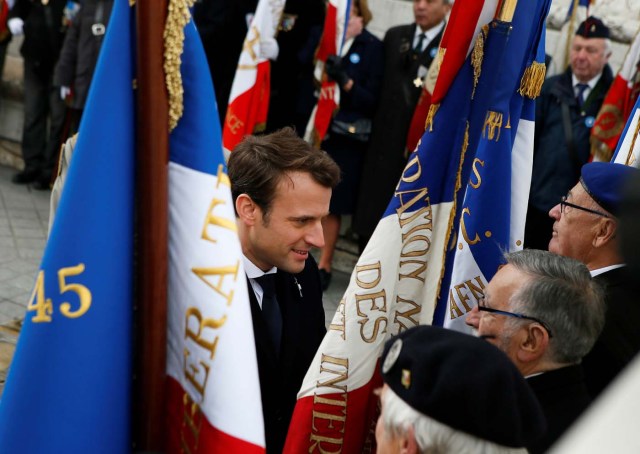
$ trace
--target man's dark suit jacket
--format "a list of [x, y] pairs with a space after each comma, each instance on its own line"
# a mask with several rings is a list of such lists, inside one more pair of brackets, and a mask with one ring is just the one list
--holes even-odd
[[283, 318], [283, 329], [280, 354], [275, 354], [260, 307], [249, 283], [249, 291], [260, 381], [267, 451], [269, 453], [281, 453], [283, 448], [299, 389], [315, 354], [326, 332], [325, 323], [325, 315], [322, 302], [322, 294], [317, 266], [311, 255], [307, 260], [304, 270], [295, 275], [278, 270], [276, 278], [276, 295]]
[[420, 65], [428, 69], [437, 54], [438, 47], [442, 37], [444, 29], [430, 42], [420, 54], [414, 54], [412, 47], [417, 24], [391, 27], [386, 33], [384, 39], [384, 71], [378, 106], [374, 117], [372, 134], [363, 169], [357, 206], [353, 221], [353, 230], [366, 237], [372, 234], [387, 206], [407, 162], [404, 152], [410, 125], [422, 88], [414, 84]]
[[528, 378], [527, 381], [538, 399], [547, 422], [547, 431], [544, 437], [532, 445], [527, 447], [530, 453], [544, 453], [559, 438], [590, 404], [591, 400], [584, 382], [583, 372], [580, 364], [561, 368]]
[[603, 273], [593, 278], [605, 287], [605, 298], [607, 309], [603, 331], [592, 349], [584, 358], [582, 363], [585, 374], [585, 380], [591, 396], [595, 398], [633, 358], [640, 349], [640, 301], [637, 293], [634, 289], [637, 285], [628, 273], [627, 267], [622, 267]]

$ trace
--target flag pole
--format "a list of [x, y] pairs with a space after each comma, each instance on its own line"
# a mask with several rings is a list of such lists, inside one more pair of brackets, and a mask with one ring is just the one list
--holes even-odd
[[168, 104], [163, 65], [164, 46], [163, 33], [167, 14], [168, 0], [137, 0], [136, 13], [137, 39], [137, 184], [136, 283], [135, 342], [133, 398], [133, 451], [163, 452], [163, 436], [165, 392], [167, 302], [168, 210]]
[[501, 3], [498, 14], [497, 19], [503, 22], [509, 23], [512, 22], [515, 11], [517, 4], [517, 0], [505, 0]]

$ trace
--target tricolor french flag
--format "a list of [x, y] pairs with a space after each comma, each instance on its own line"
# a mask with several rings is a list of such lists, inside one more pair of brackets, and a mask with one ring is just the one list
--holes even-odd
[[305, 140], [317, 146], [321, 143], [326, 134], [334, 114], [340, 103], [340, 90], [337, 83], [329, 79], [325, 72], [325, 62], [330, 55], [341, 55], [351, 6], [351, 0], [328, 0], [327, 11], [322, 35], [316, 55], [314, 77], [319, 87], [319, 94], [318, 101], [311, 114], [305, 133]]
[[[286, 0], [259, 0], [255, 13], [251, 21], [247, 35], [245, 39], [232, 86], [225, 120], [223, 126], [223, 142], [225, 153], [230, 153], [237, 144], [242, 140], [244, 136], [263, 131], [266, 125], [270, 95], [270, 75], [271, 67], [270, 60], [261, 52], [261, 41], [274, 40], [276, 35]], [[224, 46], [225, 42], [218, 45]]]
[[591, 132], [591, 161], [610, 161], [620, 139], [623, 135], [623, 130], [631, 114], [637, 110], [635, 105], [640, 93], [640, 84], [638, 66], [640, 59], [640, 30], [636, 35], [628, 51], [623, 64], [612, 84], [603, 102]]
[[207, 453], [211, 452], [240, 453], [264, 453], [265, 440], [256, 355], [248, 295], [229, 182], [224, 164], [220, 131], [214, 93], [203, 50], [195, 27], [191, 21], [185, 28], [185, 41], [181, 69], [184, 91], [184, 114], [170, 136], [169, 191], [169, 264], [167, 373], [168, 377], [167, 452]]

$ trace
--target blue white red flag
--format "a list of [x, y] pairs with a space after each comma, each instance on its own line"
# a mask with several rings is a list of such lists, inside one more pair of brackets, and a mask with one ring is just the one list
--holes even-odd
[[132, 53], [132, 14], [128, 2], [119, 0], [115, 4], [85, 109], [73, 158], [28, 308], [0, 405], [0, 452], [26, 454], [52, 452], [79, 453], [125, 453], [131, 450], [130, 423], [130, 401], [132, 358], [133, 268], [135, 147], [134, 88], [134, 57]]
[[312, 144], [319, 145], [325, 136], [334, 114], [340, 103], [340, 90], [337, 83], [329, 79], [325, 71], [325, 62], [330, 55], [342, 55], [345, 42], [345, 36], [351, 8], [351, 0], [330, 0], [327, 4], [327, 11], [322, 36], [316, 54], [314, 74], [316, 81], [320, 86], [317, 104], [313, 110], [305, 132], [305, 140]]
[[[284, 452], [367, 452], [371, 450], [378, 402], [371, 392], [382, 383], [377, 365], [385, 340], [393, 335], [418, 323], [431, 323], [443, 271], [445, 254], [455, 218], [457, 194], [465, 189], [461, 183], [468, 180], [469, 162], [473, 158], [496, 79], [494, 71], [479, 72], [482, 68], [470, 62], [484, 50], [484, 60], [493, 62], [489, 54], [504, 52], [498, 44], [505, 40], [511, 25], [502, 23], [504, 38], [494, 39], [490, 30], [486, 48], [479, 45], [473, 58], [459, 60], [457, 73], [442, 92], [439, 105], [416, 151], [412, 153], [391, 201], [355, 268], [348, 287], [300, 390]], [[460, 0], [454, 3], [452, 15], [459, 9], [463, 11], [477, 2]], [[480, 124], [472, 127], [477, 138], [471, 137], [471, 120]], [[471, 38], [463, 46], [463, 57], [470, 46]], [[496, 1], [486, 8], [495, 13]]]
[[248, 295], [229, 182], [223, 158], [221, 134], [212, 83], [201, 41], [191, 20], [184, 29], [185, 37], [181, 68], [184, 96], [184, 113], [170, 136], [169, 203], [168, 346], [167, 350], [168, 402], [167, 452], [214, 453], [264, 453], [265, 441], [257, 363]]
[[497, 82], [493, 98], [487, 110], [475, 156], [471, 162], [471, 172], [464, 196], [456, 235], [448, 253], [440, 299], [433, 322], [439, 324], [444, 320], [444, 326], [466, 332], [464, 316], [478, 301], [486, 284], [497, 270], [504, 252], [517, 250], [522, 248], [533, 155], [533, 143], [535, 112], [535, 100], [544, 79], [544, 22], [550, 2], [546, 0], [535, 2], [519, 2], [512, 23], [514, 32], [508, 41], [502, 61], [495, 66], [483, 61], [483, 68], [492, 68]]
[[636, 35], [628, 51], [622, 66], [612, 84], [604, 100], [591, 131], [591, 161], [610, 161], [614, 151], [617, 147], [625, 125], [634, 108], [640, 93], [640, 30]]
[[632, 110], [621, 136], [616, 149], [611, 160], [613, 162], [629, 165], [637, 168], [640, 167], [640, 97], [636, 102]]
[[263, 51], [265, 42], [275, 46], [275, 39], [286, 0], [259, 0], [255, 13], [252, 18], [243, 46], [230, 94], [226, 116], [223, 127], [223, 143], [226, 154], [231, 152], [244, 136], [263, 131], [266, 125], [270, 95], [270, 61]]

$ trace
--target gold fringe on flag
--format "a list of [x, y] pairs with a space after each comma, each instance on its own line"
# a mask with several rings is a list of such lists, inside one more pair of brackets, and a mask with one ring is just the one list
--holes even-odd
[[436, 113], [440, 106], [440, 102], [435, 104], [431, 104], [429, 108], [428, 114], [425, 123], [425, 131], [428, 127], [430, 133], [431, 132], [433, 131], [433, 121]]
[[530, 66], [526, 68], [521, 79], [520, 86], [518, 90], [518, 93], [531, 99], [537, 98], [540, 94], [543, 83], [545, 79], [546, 71], [546, 64], [537, 62], [534, 61]]
[[491, 140], [499, 141], [500, 133], [503, 121], [503, 114], [499, 112], [489, 111], [488, 110], [483, 127], [483, 136]]
[[488, 25], [484, 25], [481, 30], [481, 33], [479, 33], [474, 45], [471, 55], [471, 62], [474, 72], [474, 82], [473, 89], [471, 97], [473, 100], [475, 93], [475, 89], [477, 85], [479, 78], [481, 74], [481, 69], [484, 53], [484, 45], [489, 29]]
[[627, 165], [634, 165], [635, 161], [634, 155], [634, 151], [636, 140], [640, 131], [640, 117], [637, 122], [635, 130], [630, 148], [625, 163]]
[[[456, 208], [457, 193], [462, 187], [462, 169], [466, 153], [469, 143], [469, 124], [467, 120], [460, 155], [460, 159], [457, 174], [453, 201], [453, 205], [448, 222], [447, 232], [444, 244], [449, 245], [456, 235], [457, 237], [457, 231], [454, 231], [453, 227], [457, 206]], [[439, 295], [441, 290], [441, 286], [445, 271], [446, 266], [442, 266], [441, 272], [438, 284], [437, 293]], [[442, 261], [443, 265], [446, 261], [446, 256], [447, 252], [445, 247], [443, 254]]]
[[188, 24], [191, 19], [189, 8], [193, 6], [195, 0], [169, 0], [168, 12], [163, 36], [164, 38], [164, 62], [165, 80], [168, 92], [169, 110], [169, 131], [172, 131], [177, 125], [183, 113], [183, 94], [184, 94], [180, 70], [181, 62], [181, 57], [184, 45], [184, 27]]

